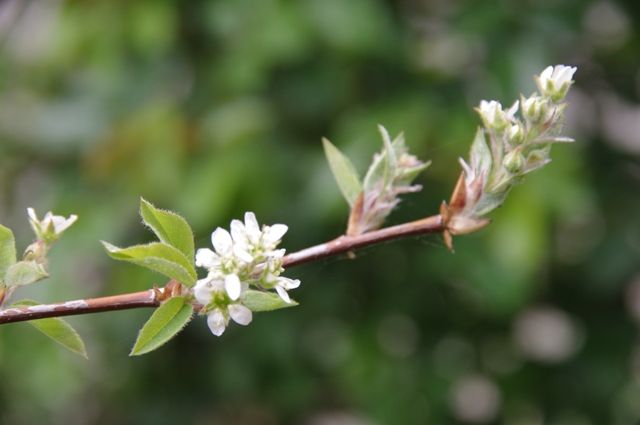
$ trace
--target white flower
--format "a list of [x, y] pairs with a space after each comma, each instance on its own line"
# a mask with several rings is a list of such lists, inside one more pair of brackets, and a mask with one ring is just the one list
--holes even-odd
[[57, 215], [53, 215], [51, 211], [47, 212], [42, 220], [39, 220], [33, 208], [27, 208], [28, 217], [33, 230], [38, 238], [47, 242], [52, 242], [58, 239], [61, 234], [73, 224], [77, 221], [77, 215], [71, 215], [67, 218]]
[[271, 283], [278, 294], [283, 301], [290, 304], [292, 302], [287, 292], [289, 290], [297, 288], [300, 286], [300, 280], [283, 277], [272, 275], [267, 277], [267, 281]]
[[221, 336], [224, 332], [228, 324], [230, 319], [241, 325], [245, 326], [251, 323], [252, 319], [252, 311], [242, 304], [237, 303], [228, 305], [226, 308], [215, 308], [207, 314], [207, 323], [212, 333], [217, 336]]
[[536, 79], [537, 84], [541, 92], [544, 96], [549, 97], [555, 102], [560, 101], [566, 94], [570, 86], [573, 82], [572, 78], [577, 69], [578, 68], [562, 65], [557, 65], [553, 67], [549, 65]]
[[478, 108], [476, 108], [482, 119], [485, 125], [488, 129], [492, 129], [500, 131], [504, 129], [508, 123], [514, 121], [514, 116], [517, 111], [520, 103], [517, 100], [507, 111], [503, 111], [501, 103], [494, 100], [488, 101], [482, 100]]

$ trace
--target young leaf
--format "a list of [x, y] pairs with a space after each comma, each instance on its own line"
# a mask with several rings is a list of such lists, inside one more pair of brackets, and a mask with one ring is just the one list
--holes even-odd
[[[26, 322], [42, 333], [69, 350], [85, 358], [89, 358], [83, 341], [79, 335], [72, 326], [62, 319], [58, 318], [41, 319], [33, 320]], [[22, 300], [13, 303], [11, 307], [31, 306], [40, 304], [31, 300]]]
[[194, 256], [194, 239], [192, 229], [184, 218], [173, 212], [159, 209], [141, 197], [140, 206], [140, 214], [144, 222], [156, 235], [161, 241], [174, 247], [183, 253], [189, 260], [193, 260]]
[[102, 242], [109, 256], [115, 259], [130, 262], [147, 268], [174, 279], [188, 286], [194, 285], [197, 279], [197, 276], [193, 265], [181, 251], [167, 244], [158, 242], [143, 245], [138, 245], [125, 248], [120, 248], [102, 240]]
[[16, 263], [16, 252], [14, 235], [10, 229], [0, 224], [0, 281], [2, 280], [6, 272], [9, 267]]
[[366, 174], [363, 185], [365, 192], [370, 192], [375, 189], [380, 190], [386, 188], [393, 178], [397, 164], [396, 152], [393, 145], [397, 145], [402, 148], [404, 137], [401, 135], [392, 143], [389, 135], [386, 129], [380, 125], [378, 128], [383, 140], [383, 147], [382, 151], [374, 156], [374, 159]]
[[242, 304], [254, 312], [270, 311], [290, 307], [297, 306], [298, 302], [287, 303], [274, 293], [254, 290], [246, 290], [241, 298]]
[[170, 299], [156, 309], [149, 319], [141, 329], [130, 354], [132, 356], [145, 354], [158, 348], [167, 342], [183, 329], [192, 317], [193, 309], [192, 305], [186, 301], [184, 297], [175, 297]]
[[327, 139], [323, 137], [322, 141], [325, 152], [330, 168], [339, 187], [348, 204], [352, 207], [357, 197], [362, 190], [362, 185], [354, 166], [348, 158], [343, 154]]
[[31, 284], [48, 277], [48, 274], [42, 265], [34, 261], [20, 261], [10, 266], [6, 271], [4, 279], [4, 283], [8, 286], [21, 286]]

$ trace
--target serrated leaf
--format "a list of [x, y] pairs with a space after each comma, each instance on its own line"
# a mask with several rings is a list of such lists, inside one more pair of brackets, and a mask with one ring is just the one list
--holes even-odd
[[156, 235], [161, 241], [174, 247], [183, 253], [189, 260], [193, 260], [194, 256], [194, 239], [192, 229], [184, 218], [173, 212], [157, 208], [141, 197], [140, 206], [140, 214], [144, 222]]
[[193, 306], [183, 297], [175, 297], [170, 299], [156, 309], [149, 319], [141, 329], [130, 355], [133, 356], [145, 354], [158, 348], [167, 342], [180, 332], [191, 319], [193, 311]]
[[330, 168], [337, 183], [343, 195], [351, 207], [362, 190], [362, 185], [356, 170], [350, 160], [337, 148], [327, 139], [323, 137], [322, 141], [324, 149]]
[[296, 306], [299, 304], [292, 300], [292, 303], [287, 303], [279, 297], [276, 293], [253, 290], [246, 290], [241, 298], [242, 304], [254, 312], [270, 311], [285, 308]]
[[197, 280], [197, 276], [193, 265], [182, 252], [172, 246], [161, 242], [157, 242], [144, 245], [137, 245], [125, 248], [119, 248], [107, 242], [102, 241], [108, 255], [115, 259], [130, 262], [160, 273], [170, 278], [172, 278], [188, 286], [193, 286]]
[[10, 229], [0, 224], [0, 281], [2, 281], [4, 276], [6, 272], [9, 267], [16, 263], [16, 252], [14, 235]]
[[6, 271], [4, 278], [4, 283], [8, 286], [21, 286], [31, 284], [48, 277], [48, 274], [42, 265], [34, 261], [20, 261], [10, 266]]
[[[82, 339], [72, 326], [62, 319], [58, 318], [46, 318], [28, 321], [27, 323], [42, 333], [67, 349], [85, 358], [88, 358], [86, 348]], [[40, 304], [31, 300], [21, 300], [12, 304], [11, 307], [30, 306]]]

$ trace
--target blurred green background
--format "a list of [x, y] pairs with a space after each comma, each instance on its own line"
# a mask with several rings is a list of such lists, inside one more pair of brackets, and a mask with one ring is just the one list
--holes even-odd
[[232, 326], [222, 338], [213, 337], [202, 319], [194, 321], [176, 340], [141, 359], [126, 356], [150, 310], [134, 310], [70, 318], [88, 343], [89, 361], [66, 352], [24, 324], [5, 325], [0, 331], [0, 424], [105, 424], [364, 425], [383, 424], [632, 425], [640, 422], [640, 92], [640, 5], [637, 1], [517, 0], [488, 1], [406, 0], [66, 1], [0, 1], [0, 222], [14, 229], [21, 250], [31, 241], [25, 208], [81, 216], [51, 253], [52, 278], [15, 294], [45, 302], [142, 290], [164, 280], [148, 271], [109, 260], [98, 242], [101, 238], [123, 246], [152, 239], [136, 215], [139, 195], [184, 215], [197, 231], [197, 247], [208, 246], [210, 232], [251, 209], [262, 223], [287, 223], [290, 228], [283, 245], [290, 251], [331, 239], [344, 231], [347, 209], [325, 163], [320, 138], [326, 136], [352, 157], [362, 172], [380, 143], [375, 125], [382, 122], [394, 134], [404, 129], [412, 152], [435, 163], [417, 181], [425, 186], [421, 193], [407, 196], [389, 222], [398, 223], [435, 213], [441, 200], [448, 198], [479, 120], [472, 108], [482, 99], [497, 99], [506, 104], [534, 90], [532, 76], [551, 63], [578, 65], [577, 82], [570, 95], [565, 134], [578, 140], [574, 145], [554, 148], [553, 163], [516, 188], [485, 231], [456, 239], [456, 253], [450, 255], [437, 235], [366, 248], [355, 260], [333, 259], [293, 268], [287, 274], [304, 282], [293, 294], [301, 307], [257, 315], [250, 327]]

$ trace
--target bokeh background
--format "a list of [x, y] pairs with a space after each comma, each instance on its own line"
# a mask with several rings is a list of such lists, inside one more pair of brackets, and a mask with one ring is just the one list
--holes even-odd
[[45, 302], [142, 290], [163, 280], [150, 272], [107, 259], [98, 240], [124, 245], [152, 240], [136, 215], [139, 195], [184, 215], [197, 232], [197, 247], [209, 246], [209, 232], [252, 209], [263, 223], [283, 222], [291, 226], [283, 245], [291, 251], [330, 239], [344, 231], [347, 208], [328, 170], [319, 139], [325, 135], [351, 156], [362, 172], [380, 143], [375, 125], [382, 122], [394, 134], [404, 129], [411, 151], [435, 162], [419, 180], [425, 190], [407, 197], [389, 221], [394, 224], [432, 214], [449, 194], [459, 173], [458, 156], [466, 155], [478, 118], [472, 108], [483, 98], [507, 103], [534, 90], [532, 75], [553, 63], [579, 66], [569, 101], [566, 134], [577, 139], [575, 145], [555, 147], [552, 163], [513, 191], [488, 228], [456, 240], [456, 254], [449, 253], [437, 235], [366, 248], [355, 260], [333, 259], [294, 268], [287, 272], [304, 283], [294, 294], [301, 307], [257, 315], [249, 328], [232, 326], [222, 338], [212, 337], [203, 320], [196, 320], [169, 345], [140, 359], [126, 356], [150, 310], [125, 311], [70, 318], [88, 342], [89, 361], [70, 354], [22, 323], [0, 328], [0, 424], [101, 424], [366, 425], [381, 424], [634, 425], [640, 419], [640, 2], [604, 0], [481, 1], [413, 0], [60, 1], [7, 0], [0, 2], [0, 222], [14, 229], [21, 250], [32, 240], [24, 209], [80, 215], [80, 219], [51, 253], [52, 278], [15, 294]]

